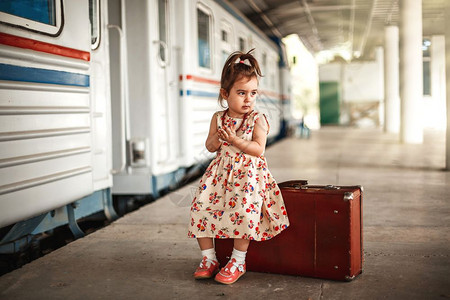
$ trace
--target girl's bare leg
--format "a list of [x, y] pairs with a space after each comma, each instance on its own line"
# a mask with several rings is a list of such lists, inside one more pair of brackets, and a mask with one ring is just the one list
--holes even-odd
[[201, 250], [205, 250], [209, 249], [214, 248], [213, 242], [213, 238], [197, 238], [198, 243]]
[[250, 243], [250, 240], [244, 239], [234, 239], [234, 249], [244, 252], [246, 252]]

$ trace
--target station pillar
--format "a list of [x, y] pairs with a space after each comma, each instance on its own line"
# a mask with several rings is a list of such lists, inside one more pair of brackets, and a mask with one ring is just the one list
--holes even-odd
[[422, 0], [399, 0], [400, 27], [400, 94], [401, 112], [400, 135], [401, 143], [419, 144], [423, 143], [423, 117], [422, 113], [423, 95], [423, 77], [422, 54]]
[[399, 30], [397, 26], [385, 26], [384, 67], [384, 82], [385, 116], [384, 131], [391, 133], [399, 133], [400, 129], [400, 111], [399, 80]]
[[446, 1], [445, 14], [445, 36], [446, 70], [446, 114], [447, 118], [446, 135], [446, 170], [450, 170], [450, 1]]

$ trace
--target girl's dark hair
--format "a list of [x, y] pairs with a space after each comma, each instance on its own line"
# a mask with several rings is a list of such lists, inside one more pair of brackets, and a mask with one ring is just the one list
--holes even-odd
[[[221, 80], [221, 89], [223, 89], [229, 94], [232, 87], [237, 80], [243, 77], [250, 79], [253, 77], [263, 77], [258, 63], [254, 56], [250, 53], [255, 50], [252, 49], [246, 53], [239, 51], [234, 52], [230, 55], [225, 63], [222, 71]], [[226, 108], [223, 102], [223, 98], [221, 93], [219, 93], [218, 102], [221, 107]]]

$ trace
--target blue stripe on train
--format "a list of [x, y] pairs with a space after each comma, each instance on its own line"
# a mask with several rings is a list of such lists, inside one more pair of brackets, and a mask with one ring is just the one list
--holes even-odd
[[90, 82], [89, 75], [60, 71], [26, 67], [3, 64], [0, 64], [0, 80], [18, 81], [27, 82], [31, 82], [48, 84], [69, 85], [73, 86], [90, 87]]
[[[186, 93], [187, 96], [207, 97], [216, 98], [219, 96], [219, 93], [210, 92], [202, 91], [191, 90], [187, 90]], [[183, 96], [183, 92], [184, 91], [180, 90], [180, 96]]]
[[[219, 95], [219, 93], [210, 92], [194, 90], [187, 90], [186, 93], [187, 96], [193, 96], [211, 98], [217, 98]], [[279, 103], [279, 100], [271, 98], [261, 96], [257, 98], [257, 102], [264, 102], [276, 105]], [[183, 96], [183, 90], [180, 90], [180, 96]]]

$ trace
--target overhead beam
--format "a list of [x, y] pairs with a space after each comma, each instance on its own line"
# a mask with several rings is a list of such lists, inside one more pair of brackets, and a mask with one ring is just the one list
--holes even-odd
[[280, 39], [284, 37], [283, 36], [270, 19], [255, 3], [253, 0], [246, 0], [249, 5], [255, 12], [260, 14], [260, 17], [269, 28], [273, 35]]
[[394, 13], [394, 12], [398, 12], [398, 0], [394, 0], [396, 1], [393, 1], [390, 9], [389, 12], [386, 17], [385, 22], [386, 25], [392, 25], [392, 17]]
[[359, 56], [362, 56], [364, 52], [365, 46], [371, 29], [374, 11], [375, 5], [376, 7], [377, 0], [373, 0], [372, 3], [372, 5], [369, 12], [369, 16], [365, 29], [361, 42], [358, 52], [359, 52]]
[[[287, 12], [293, 12], [297, 13], [301, 12], [305, 12], [307, 10], [303, 7], [299, 7], [292, 2], [287, 4], [265, 10], [263, 10], [263, 13], [268, 14], [282, 14]], [[326, 5], [320, 6], [310, 5], [309, 10], [313, 12], [318, 12], [322, 11], [324, 12], [331, 11], [344, 10], [348, 10], [352, 9], [352, 5]]]
[[354, 40], [354, 34], [355, 16], [355, 8], [356, 6], [355, 1], [357, 0], [352, 0], [352, 5], [350, 18], [349, 35], [350, 53], [351, 57], [353, 58]]
[[306, 1], [307, 0], [299, 0], [305, 9], [305, 13], [306, 11], [308, 21], [311, 26], [312, 31], [315, 38], [316, 39], [315, 44], [316, 51], [318, 51], [323, 50], [323, 46], [320, 41], [320, 38], [317, 27], [316, 25], [308, 4]]
[[314, 47], [311, 44], [308, 39], [307, 39], [303, 36], [299, 36], [299, 37], [303, 44], [310, 53], [314, 55], [315, 51]]

